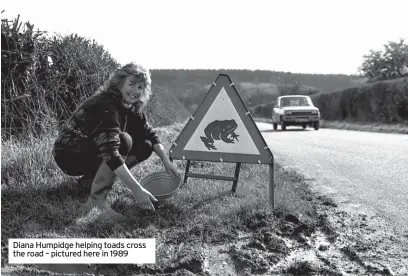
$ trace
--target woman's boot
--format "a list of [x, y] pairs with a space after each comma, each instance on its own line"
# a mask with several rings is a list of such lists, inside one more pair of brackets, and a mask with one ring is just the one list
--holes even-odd
[[110, 169], [105, 162], [102, 162], [96, 174], [92, 184], [90, 195], [86, 204], [85, 205], [85, 212], [92, 217], [95, 217], [96, 214], [90, 214], [93, 212], [99, 213], [105, 217], [109, 220], [116, 219], [122, 219], [125, 217], [123, 215], [118, 213], [112, 209], [109, 205], [106, 200], [108, 195], [111, 190], [116, 179], [116, 175]]

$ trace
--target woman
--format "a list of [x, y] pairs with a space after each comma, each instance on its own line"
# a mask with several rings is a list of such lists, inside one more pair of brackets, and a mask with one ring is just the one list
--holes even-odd
[[176, 167], [169, 159], [159, 138], [147, 121], [143, 110], [151, 95], [151, 83], [150, 72], [138, 64], [130, 63], [118, 69], [114, 73], [96, 93], [81, 104], [75, 111], [71, 117], [60, 131], [57, 139], [54, 144], [53, 153], [54, 158], [59, 168], [67, 174], [73, 176], [84, 175], [84, 179], [92, 179], [92, 187], [87, 204], [88, 208], [98, 207], [110, 213], [117, 215], [106, 202], [107, 195], [111, 190], [117, 175], [136, 196], [136, 200], [143, 209], [155, 210], [152, 201], [157, 201], [154, 196], [142, 187], [129, 171], [132, 167], [148, 158], [153, 151], [160, 157], [167, 171], [175, 176], [180, 177]]

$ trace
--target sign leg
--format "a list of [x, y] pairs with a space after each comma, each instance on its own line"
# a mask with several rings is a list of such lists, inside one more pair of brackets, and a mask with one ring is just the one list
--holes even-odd
[[274, 207], [274, 168], [273, 164], [269, 164], [269, 202], [272, 207], [273, 209]]
[[187, 160], [187, 162], [185, 172], [183, 184], [186, 184], [188, 176], [189, 169], [190, 165], [190, 160]]
[[235, 174], [234, 176], [235, 180], [233, 181], [232, 192], [235, 193], [236, 191], [237, 184], [239, 176], [240, 171], [241, 163], [237, 163], [236, 165]]

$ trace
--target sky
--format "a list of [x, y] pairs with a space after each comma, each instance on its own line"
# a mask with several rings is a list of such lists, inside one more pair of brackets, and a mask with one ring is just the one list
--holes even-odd
[[296, 0], [266, 1], [256, 0], [238, 1], [208, 0], [204, 1], [172, 0], [93, 1], [89, 0], [51, 1], [42, 0], [32, 1], [14, 1], [8, 0], [1, 3], [2, 18], [12, 19], [19, 15], [23, 22], [30, 21], [36, 29], [64, 35], [74, 33], [87, 38], [94, 39], [100, 44], [121, 64], [134, 61], [152, 69], [239, 69], [280, 71], [296, 73], [335, 74], [357, 74], [365, 54], [372, 50], [382, 50], [384, 44], [404, 38], [408, 42], [407, 14], [408, 0], [367, 1], [363, 0]]

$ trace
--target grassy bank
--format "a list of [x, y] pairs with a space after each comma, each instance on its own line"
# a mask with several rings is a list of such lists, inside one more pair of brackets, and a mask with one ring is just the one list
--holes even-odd
[[[391, 133], [404, 134], [408, 134], [408, 123], [391, 124], [379, 123], [363, 123], [359, 122], [337, 121], [333, 121], [321, 120], [320, 128], [342, 129], [347, 130], [363, 131], [372, 132]], [[272, 123], [272, 120], [268, 118], [254, 118], [255, 121], [259, 122]]]
[[[119, 224], [113, 224], [97, 220], [79, 224], [75, 224], [82, 203], [86, 200], [89, 190], [76, 188], [76, 178], [64, 176], [56, 167], [50, 155], [50, 151], [54, 136], [50, 136], [37, 139], [33, 138], [23, 141], [2, 141], [2, 239], [2, 270], [12, 275], [30, 275], [47, 271], [70, 273], [81, 270], [90, 273], [110, 275], [115, 274], [132, 274], [177, 273], [202, 273], [212, 268], [205, 266], [209, 259], [216, 262], [220, 259], [215, 255], [211, 259], [208, 252], [216, 246], [242, 242], [242, 237], [249, 237], [248, 247], [241, 248], [237, 246], [227, 247], [227, 254], [233, 261], [231, 268], [233, 275], [248, 269], [254, 273], [264, 272], [290, 254], [290, 250], [285, 244], [284, 239], [302, 240], [303, 236], [310, 236], [321, 222], [317, 215], [307, 187], [299, 176], [276, 165], [275, 174], [276, 207], [273, 211], [268, 204], [268, 167], [264, 165], [243, 164], [241, 171], [236, 194], [230, 194], [231, 182], [195, 179], [189, 179], [187, 183], [170, 202], [153, 213], [147, 213], [137, 208], [132, 194], [121, 181], [117, 180], [108, 200], [115, 210], [125, 215], [125, 221]], [[51, 267], [44, 265], [9, 266], [7, 247], [9, 238], [156, 238], [158, 259], [156, 265], [119, 265], [115, 266], [95, 265], [59, 265]], [[200, 162], [192, 164], [191, 171], [202, 173], [233, 176], [234, 164]], [[163, 169], [159, 158], [155, 155], [132, 170], [137, 180], [151, 172]], [[176, 138], [183, 125], [180, 124], [156, 129], [167, 149]], [[184, 171], [185, 162], [175, 160], [180, 171]], [[254, 255], [257, 246], [263, 248], [263, 255]], [[295, 263], [290, 266], [300, 265]]]
[[408, 123], [402, 124], [404, 123], [395, 124], [373, 123], [348, 122], [336, 121], [322, 121], [321, 127], [326, 128], [353, 130], [372, 132], [391, 133], [408, 134]]

